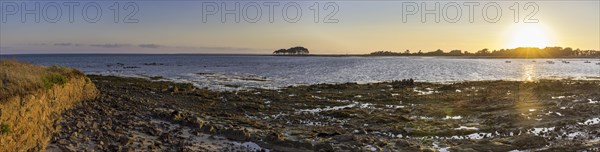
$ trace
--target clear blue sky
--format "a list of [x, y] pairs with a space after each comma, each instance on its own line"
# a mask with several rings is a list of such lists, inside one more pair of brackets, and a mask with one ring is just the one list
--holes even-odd
[[[475, 4], [462, 1], [425, 1], [426, 9], [435, 9], [435, 3], [439, 3], [438, 15], [440, 22], [436, 23], [433, 14], [425, 15], [426, 23], [421, 22], [422, 1], [337, 1], [330, 3], [326, 1], [238, 1], [240, 5], [237, 15], [241, 15], [240, 22], [236, 23], [233, 15], [226, 15], [226, 23], [221, 22], [221, 14], [212, 7], [224, 4], [219, 1], [134, 1], [130, 4], [125, 1], [74, 1], [70, 4], [63, 1], [8, 1], [2, 0], [0, 10], [0, 54], [37, 53], [269, 53], [276, 49], [297, 46], [304, 46], [310, 49], [312, 53], [325, 54], [367, 53], [380, 50], [403, 51], [407, 49], [414, 51], [422, 50], [426, 52], [438, 49], [448, 50], [459, 49], [472, 52], [484, 48], [497, 49], [521, 46], [560, 46], [587, 49], [600, 50], [600, 2], [596, 0], [592, 1], [468, 1], [478, 3], [473, 10], [473, 23], [469, 21], [469, 5]], [[73, 23], [69, 21], [69, 5], [78, 4], [73, 10]], [[537, 23], [523, 23], [525, 17], [537, 9], [528, 22], [537, 19]], [[118, 23], [114, 22], [115, 11], [114, 2], [119, 4]], [[123, 19], [137, 8], [137, 12], [127, 21], [138, 23], [124, 23]], [[273, 22], [269, 21], [269, 5], [274, 5]], [[502, 16], [495, 20], [491, 20], [497, 15], [495, 6], [502, 8]], [[297, 20], [293, 20], [296, 14], [296, 6], [302, 9], [301, 17]], [[234, 9], [236, 1], [227, 1], [224, 5], [230, 9]], [[516, 9], [515, 3], [519, 4], [518, 23], [514, 21]], [[261, 18], [254, 23], [257, 12], [256, 6], [261, 9]], [[96, 6], [103, 11], [96, 21]], [[332, 16], [327, 24], [322, 21], [333, 12]], [[23, 4], [29, 13], [22, 16]], [[61, 17], [57, 18], [57, 5], [61, 11]], [[40, 16], [40, 23], [35, 23], [35, 15]], [[316, 9], [319, 13], [317, 23], [315, 23]], [[460, 20], [455, 16], [460, 8]], [[208, 14], [205, 23], [203, 21], [204, 14]], [[40, 5], [39, 9], [34, 8], [36, 3]], [[320, 7], [313, 7], [317, 2]], [[24, 17], [27, 23], [21, 22]], [[285, 14], [284, 7], [288, 8]]]

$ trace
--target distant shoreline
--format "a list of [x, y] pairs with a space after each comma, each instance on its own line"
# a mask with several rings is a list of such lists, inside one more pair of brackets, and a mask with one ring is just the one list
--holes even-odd
[[405, 57], [410, 58], [414, 57], [421, 58], [445, 58], [468, 59], [600, 59], [600, 57], [535, 57], [533, 58], [515, 57], [485, 56], [423, 56], [413, 55], [409, 56], [399, 55], [381, 55], [359, 54], [319, 54], [297, 55], [285, 55], [263, 54], [214, 54], [206, 53], [208, 54], [198, 53], [185, 53], [163, 54], [157, 54], [135, 53], [122, 53], [124, 54], [116, 53], [108, 53], [104, 54], [92, 53], [88, 54], [84, 53], [74, 53], [72, 54], [68, 53], [63, 54], [0, 54], [0, 59], [5, 59], [5, 57], [18, 56], [57, 56], [70, 55], [75, 56], [86, 55], [84, 56], [93, 55], [108, 56], [112, 55], [127, 56], [132, 55], [130, 56], [139, 55], [149, 56], [172, 55], [181, 55], [204, 56], [266, 56], [289, 57]]
[[363, 55], [354, 55], [328, 54], [319, 54], [317, 55], [267, 55], [270, 56], [276, 56], [297, 57], [408, 57], [408, 58], [412, 57], [427, 58], [427, 57], [434, 58], [450, 58], [471, 59], [600, 59], [600, 57], [545, 57], [547, 58], [541, 57], [530, 58], [518, 57], [508, 57], [486, 56], [413, 56], [391, 55], [371, 55], [367, 54]]

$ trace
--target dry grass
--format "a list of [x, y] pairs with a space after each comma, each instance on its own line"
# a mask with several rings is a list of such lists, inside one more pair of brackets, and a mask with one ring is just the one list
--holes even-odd
[[54, 66], [47, 67], [34, 65], [13, 60], [0, 61], [0, 101], [12, 96], [29, 94], [40, 89], [48, 89], [55, 85], [61, 85], [67, 82], [67, 80], [74, 77], [83, 75], [80, 71], [73, 69], [64, 67]]
[[60, 115], [63, 111], [72, 107], [80, 101], [93, 99], [98, 94], [95, 86], [87, 77], [77, 70], [65, 67], [51, 66], [47, 67], [43, 66], [39, 66], [12, 60], [0, 61], [0, 152], [27, 151], [44, 151], [52, 136], [61, 127], [53, 124], [60, 118]]

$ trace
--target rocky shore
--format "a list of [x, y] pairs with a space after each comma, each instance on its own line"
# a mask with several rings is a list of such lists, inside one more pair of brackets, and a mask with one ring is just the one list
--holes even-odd
[[97, 99], [84, 102], [63, 114], [63, 119], [55, 125], [62, 126], [59, 132], [54, 135], [47, 151], [81, 151], [85, 150], [108, 151], [509, 151], [513, 150], [552, 151], [599, 151], [600, 145], [600, 81], [558, 80], [542, 80], [533, 82], [483, 81], [446, 84], [397, 81], [368, 84], [322, 84], [306, 86], [293, 86], [276, 90], [259, 89], [235, 91], [214, 91], [195, 87], [190, 84], [182, 84], [156, 80], [91, 75], [90, 79], [94, 82], [100, 93]]

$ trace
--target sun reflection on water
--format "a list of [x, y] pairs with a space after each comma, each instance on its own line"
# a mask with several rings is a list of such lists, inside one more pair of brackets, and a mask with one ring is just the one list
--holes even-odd
[[536, 115], [545, 110], [544, 109], [538, 98], [540, 96], [534, 91], [538, 83], [534, 83], [538, 78], [536, 68], [536, 64], [526, 63], [521, 65], [522, 82], [517, 82], [516, 90], [514, 91], [516, 96], [516, 100], [515, 108], [516, 112], [520, 113], [520, 116], [524, 118], [520, 123], [525, 124], [530, 124], [540, 121], [536, 119]]
[[536, 76], [535, 65], [531, 64], [526, 64], [522, 66], [523, 76], [523, 81], [532, 82], [536, 79], [537, 75]]

